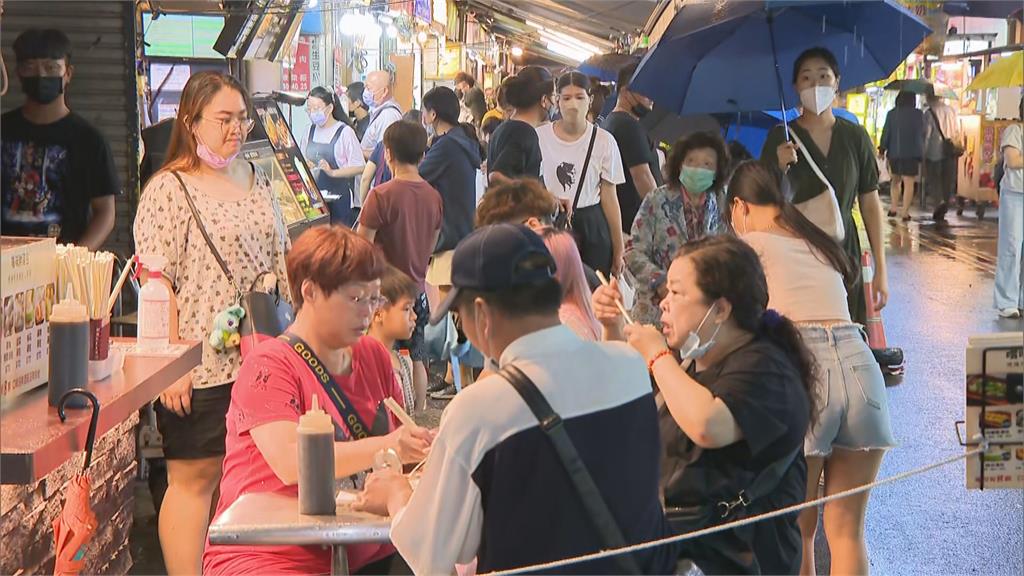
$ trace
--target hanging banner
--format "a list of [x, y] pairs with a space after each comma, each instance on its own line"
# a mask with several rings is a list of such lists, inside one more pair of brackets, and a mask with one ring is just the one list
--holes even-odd
[[292, 59], [291, 67], [285, 72], [283, 86], [286, 91], [301, 92], [305, 93], [311, 89], [310, 82], [310, 69], [311, 37], [307, 36], [300, 36], [295, 53]]

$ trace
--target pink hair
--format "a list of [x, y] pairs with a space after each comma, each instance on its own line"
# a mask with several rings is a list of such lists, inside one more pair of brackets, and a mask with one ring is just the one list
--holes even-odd
[[569, 307], [582, 319], [592, 334], [594, 340], [600, 340], [601, 326], [594, 313], [591, 303], [589, 286], [587, 282], [581, 258], [575, 240], [571, 234], [551, 228], [547, 228], [540, 232], [543, 239], [554, 259], [557, 267], [556, 278], [562, 287], [563, 302], [562, 309]]

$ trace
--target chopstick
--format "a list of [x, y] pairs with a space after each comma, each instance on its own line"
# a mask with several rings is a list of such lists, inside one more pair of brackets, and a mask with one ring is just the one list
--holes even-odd
[[[634, 324], [634, 322], [631, 318], [628, 312], [624, 307], [620, 299], [616, 299], [615, 303], [621, 313], [628, 324]], [[595, 270], [596, 274], [603, 286], [609, 286], [609, 282], [603, 273], [599, 270]]]
[[[134, 261], [134, 257], [127, 260], [121, 273], [112, 291], [110, 292], [108, 301], [106, 307], [106, 314], [110, 315], [120, 292], [131, 271]], [[111, 270], [113, 265], [111, 261]]]
[[396, 417], [404, 426], [416, 426], [416, 424], [412, 417], [408, 415], [398, 403], [391, 397], [386, 397], [383, 401], [385, 405]]

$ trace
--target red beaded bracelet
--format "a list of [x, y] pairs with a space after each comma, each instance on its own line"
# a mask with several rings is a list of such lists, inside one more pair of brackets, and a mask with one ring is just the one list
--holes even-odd
[[653, 373], [654, 366], [658, 361], [664, 357], [672, 354], [672, 351], [669, 349], [664, 349], [658, 353], [648, 362], [648, 366], [649, 372]]

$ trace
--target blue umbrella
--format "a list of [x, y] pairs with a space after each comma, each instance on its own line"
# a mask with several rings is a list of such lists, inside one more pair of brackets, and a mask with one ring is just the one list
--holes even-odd
[[847, 89], [887, 77], [930, 32], [929, 28], [915, 16], [892, 0], [822, 0], [810, 1], [782, 0], [731, 0], [724, 2], [686, 3], [677, 13], [659, 42], [643, 59], [631, 83], [631, 88], [681, 115], [787, 108], [785, 101], [793, 103], [798, 99], [791, 86], [793, 65], [798, 55], [808, 48], [818, 46], [829, 48], [838, 59], [841, 73], [840, 89]]
[[613, 82], [617, 81], [619, 71], [629, 65], [639, 62], [641, 56], [637, 55], [614, 53], [598, 54], [591, 57], [586, 60], [579, 65], [578, 71], [589, 76], [597, 77], [603, 82]]

